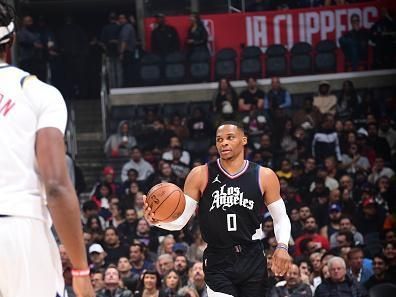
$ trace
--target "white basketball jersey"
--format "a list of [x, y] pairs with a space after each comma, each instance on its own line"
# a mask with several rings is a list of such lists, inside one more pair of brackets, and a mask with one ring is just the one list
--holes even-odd
[[0, 64], [0, 214], [35, 218], [49, 222], [49, 216], [42, 184], [37, 170], [35, 152], [36, 133], [40, 128], [53, 127], [58, 129], [64, 133], [67, 120], [67, 110], [62, 96], [57, 89], [42, 82], [19, 69], [5, 64]]

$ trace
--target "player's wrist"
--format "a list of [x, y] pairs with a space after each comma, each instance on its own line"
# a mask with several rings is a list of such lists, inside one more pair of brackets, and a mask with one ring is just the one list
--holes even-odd
[[89, 276], [90, 274], [90, 268], [85, 268], [83, 269], [72, 269], [71, 272], [72, 276], [75, 277], [80, 277]]
[[276, 247], [276, 249], [282, 249], [287, 251], [288, 253], [288, 245], [284, 243], [278, 243]]

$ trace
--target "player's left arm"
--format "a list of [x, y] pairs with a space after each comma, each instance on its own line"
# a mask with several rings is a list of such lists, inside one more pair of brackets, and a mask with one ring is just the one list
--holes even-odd
[[288, 253], [288, 244], [291, 232], [291, 226], [289, 218], [287, 215], [285, 205], [280, 195], [280, 186], [278, 177], [271, 169], [260, 167], [260, 179], [264, 196], [264, 201], [272, 217], [274, 225], [274, 231], [277, 242], [278, 243], [275, 251], [273, 255], [272, 266], [271, 268], [276, 275], [285, 275], [289, 268], [291, 259]]

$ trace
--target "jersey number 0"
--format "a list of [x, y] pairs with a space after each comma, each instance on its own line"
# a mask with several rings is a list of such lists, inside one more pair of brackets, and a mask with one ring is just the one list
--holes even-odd
[[237, 231], [236, 216], [236, 214], [227, 214], [227, 227], [228, 231]]

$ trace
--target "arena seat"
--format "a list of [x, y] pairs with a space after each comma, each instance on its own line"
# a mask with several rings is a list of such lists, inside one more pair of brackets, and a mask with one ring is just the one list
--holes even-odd
[[287, 50], [283, 45], [279, 44], [275, 44], [270, 46], [269, 46], [266, 51], [266, 75], [267, 77], [278, 76], [283, 76], [287, 75], [288, 71], [287, 60], [287, 55], [288, 51]]
[[185, 66], [186, 58], [184, 53], [182, 52], [174, 52], [167, 55], [164, 60], [165, 64], [164, 67], [164, 79], [166, 83], [175, 84], [182, 83], [185, 81], [186, 75], [186, 71]]
[[322, 40], [316, 45], [315, 50], [316, 53], [314, 61], [315, 65], [315, 71], [319, 73], [329, 73], [336, 72], [337, 68], [337, 62], [336, 51], [337, 47], [335, 42], [331, 40]]
[[211, 67], [210, 58], [210, 54], [207, 48], [201, 47], [196, 49], [190, 54], [189, 59], [189, 71], [190, 77], [193, 82], [205, 82], [210, 81]]
[[222, 78], [226, 78], [230, 80], [235, 79], [236, 77], [236, 68], [237, 70], [236, 58], [237, 54], [235, 50], [231, 48], [224, 48], [217, 52], [216, 56], [215, 69], [215, 80], [218, 80]]
[[248, 46], [243, 49], [241, 54], [240, 65], [240, 79], [246, 79], [249, 77], [261, 78], [262, 76], [262, 53], [260, 48], [256, 46]]
[[294, 44], [290, 52], [291, 53], [290, 60], [290, 69], [291, 75], [304, 75], [312, 73], [312, 47], [309, 43], [305, 42], [299, 42]]

